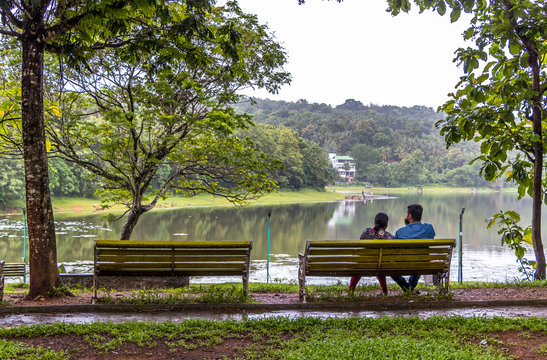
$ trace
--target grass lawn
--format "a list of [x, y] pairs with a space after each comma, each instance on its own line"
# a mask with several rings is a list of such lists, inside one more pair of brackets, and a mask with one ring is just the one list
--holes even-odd
[[[74, 324], [70, 323], [43, 324], [10, 328], [0, 328], [0, 359], [268, 359], [512, 359], [516, 358], [543, 359], [547, 357], [547, 319], [534, 317], [525, 318], [434, 316], [426, 319], [417, 317], [390, 317], [368, 318], [355, 317], [322, 319], [313, 317], [288, 318], [284, 316], [249, 320], [181, 320], [173, 313], [173, 322], [140, 322]], [[240, 283], [195, 285], [182, 289], [148, 290], [135, 291], [125, 299], [104, 295], [101, 302], [112, 303], [148, 304], [201, 302], [210, 303], [239, 303], [256, 301], [251, 297], [244, 298]], [[379, 286], [359, 286], [355, 294], [348, 294], [345, 285], [307, 287], [315, 301], [365, 301], [379, 291]], [[529, 288], [534, 293], [547, 287], [547, 281], [530, 283], [475, 283], [453, 284], [453, 290], [482, 288], [487, 292], [497, 288], [514, 289], [521, 294]], [[250, 283], [250, 293], [294, 293], [298, 291], [297, 284], [269, 283]], [[16, 284], [7, 284], [6, 294], [22, 294], [28, 289]], [[443, 299], [413, 297], [405, 301], [434, 301]], [[89, 293], [91, 289], [71, 289], [76, 294]], [[382, 301], [394, 301], [397, 296], [390, 295]]]
[[241, 359], [467, 359], [511, 359], [515, 354], [530, 359], [542, 359], [547, 353], [547, 320], [538, 318], [467, 318], [453, 316], [422, 319], [415, 317], [399, 317], [361, 318], [357, 317], [322, 319], [307, 317], [292, 319], [281, 317], [241, 321], [183, 320], [179, 322], [142, 322], [73, 324], [61, 323], [0, 329], [0, 358], [5, 359]]

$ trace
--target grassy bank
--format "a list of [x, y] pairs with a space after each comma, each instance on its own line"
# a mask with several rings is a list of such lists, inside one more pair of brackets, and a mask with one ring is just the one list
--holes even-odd
[[538, 318], [513, 319], [497, 318], [466, 318], [453, 316], [422, 319], [415, 317], [401, 317], [361, 318], [357, 317], [320, 319], [308, 317], [293, 319], [281, 317], [241, 321], [230, 320], [218, 321], [197, 319], [174, 322], [144, 322], [73, 324], [61, 323], [0, 329], [0, 359], [65, 359], [92, 358], [155, 359], [180, 358], [273, 359], [360, 359], [509, 359], [518, 354], [529, 359], [539, 359], [547, 353], [547, 348], [543, 342], [547, 334], [547, 320]]
[[[297, 191], [280, 191], [249, 202], [247, 206], [256, 206], [274, 204], [324, 202], [341, 200], [350, 194], [359, 195], [364, 191], [376, 195], [385, 195], [410, 194], [418, 192], [416, 187], [404, 187], [392, 188], [380, 187], [366, 188], [361, 185], [352, 185], [348, 186], [329, 186], [323, 191], [308, 189]], [[82, 215], [103, 212], [121, 213], [125, 208], [119, 204], [107, 210], [100, 210], [100, 199], [78, 198], [53, 198], [53, 204], [54, 212], [59, 215], [74, 214]], [[190, 207], [215, 207], [234, 206], [225, 199], [208, 195], [201, 195], [189, 198], [174, 196], [158, 203], [155, 210]], [[466, 187], [451, 187], [430, 185], [422, 187], [422, 192], [427, 194], [468, 193], [474, 191], [491, 192], [495, 190], [483, 188], [476, 190]], [[20, 214], [25, 204], [19, 202], [11, 205], [9, 209], [0, 210], [0, 214]], [[506, 191], [513, 191], [513, 189], [507, 189]]]

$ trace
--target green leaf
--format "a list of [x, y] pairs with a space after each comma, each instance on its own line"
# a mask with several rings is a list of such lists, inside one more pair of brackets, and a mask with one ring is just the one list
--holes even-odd
[[459, 18], [461, 14], [461, 9], [458, 4], [458, 6], [454, 7], [452, 11], [450, 16], [451, 22], [452, 23], [456, 22]]
[[60, 110], [57, 106], [50, 106], [49, 109], [53, 114], [55, 116], [62, 116], [62, 114]]
[[508, 216], [516, 222], [519, 222], [520, 220], [520, 216], [517, 212], [510, 210], [505, 212], [505, 215]]
[[466, 13], [470, 13], [472, 10], [475, 3], [475, 0], [464, 0], [463, 2], [464, 8], [464, 10]]
[[445, 0], [441, 0], [437, 5], [437, 11], [442, 17], [446, 12], [446, 5], [444, 1]]
[[524, 68], [528, 67], [529, 66], [528, 61], [528, 55], [525, 51], [521, 56], [520, 59], [520, 66]]
[[484, 170], [485, 178], [486, 180], [491, 181], [495, 179], [497, 170], [495, 165], [493, 163], [489, 163], [485, 168]]
[[510, 42], [509, 49], [511, 54], [516, 56], [517, 55], [520, 53], [521, 49], [521, 48], [520, 44], [514, 42]]
[[525, 242], [531, 245], [533, 244], [532, 240], [532, 236], [531, 231], [530, 233], [526, 233], [523, 238]]

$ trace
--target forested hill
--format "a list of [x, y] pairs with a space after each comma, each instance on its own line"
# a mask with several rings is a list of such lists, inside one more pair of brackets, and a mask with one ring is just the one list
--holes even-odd
[[410, 108], [393, 106], [364, 105], [358, 101], [350, 99], [343, 104], [333, 107], [325, 104], [309, 103], [304, 100], [293, 102], [266, 100], [256, 100], [256, 104], [243, 103], [238, 106], [239, 110], [253, 116], [255, 122], [276, 125], [281, 125], [297, 131], [302, 137], [314, 141], [327, 151], [342, 154], [349, 154], [356, 144], [365, 144], [378, 147], [385, 146], [397, 146], [398, 141], [404, 138], [421, 138], [431, 135], [435, 136], [434, 142], [441, 144], [442, 140], [438, 135], [438, 131], [434, 127], [434, 123], [442, 117], [429, 107], [415, 106]]
[[423, 106], [404, 107], [390, 106], [365, 105], [358, 101], [350, 99], [335, 107], [325, 104], [310, 103], [305, 100], [294, 102], [255, 99], [253, 103], [247, 102], [238, 105], [236, 110], [252, 115], [255, 123], [283, 126], [294, 130], [303, 138], [317, 143], [324, 151], [353, 156], [357, 163], [358, 179], [388, 185], [438, 183], [471, 186], [486, 185], [478, 174], [478, 165], [470, 166], [468, 162], [478, 155], [478, 144], [468, 143], [447, 150], [444, 141], [434, 124], [443, 117], [431, 108]]

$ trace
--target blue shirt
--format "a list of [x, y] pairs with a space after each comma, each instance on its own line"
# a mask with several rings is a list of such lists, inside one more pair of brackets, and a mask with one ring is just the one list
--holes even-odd
[[435, 237], [435, 233], [434, 229], [432, 225], [428, 223], [415, 222], [409, 224], [404, 227], [398, 229], [395, 234], [395, 239], [432, 239]]

